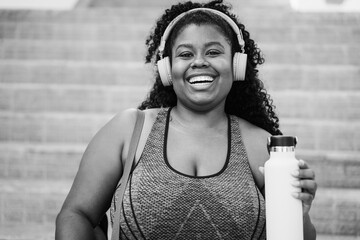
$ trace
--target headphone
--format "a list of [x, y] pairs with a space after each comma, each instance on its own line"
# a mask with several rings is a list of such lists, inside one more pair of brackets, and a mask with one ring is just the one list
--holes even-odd
[[228, 16], [220, 11], [208, 8], [195, 8], [181, 14], [171, 21], [165, 30], [163, 35], [161, 39], [160, 45], [158, 49], [160, 57], [160, 60], [157, 61], [157, 66], [160, 77], [162, 82], [164, 86], [172, 86], [171, 68], [170, 61], [169, 57], [163, 57], [166, 41], [169, 36], [171, 31], [177, 22], [187, 14], [191, 12], [201, 11], [208, 12], [212, 13], [220, 17], [228, 23], [237, 35], [238, 42], [241, 48], [241, 52], [235, 52], [233, 59], [233, 65], [234, 81], [241, 81], [245, 80], [246, 67], [247, 59], [247, 54], [245, 54], [245, 44], [242, 33], [234, 21]]

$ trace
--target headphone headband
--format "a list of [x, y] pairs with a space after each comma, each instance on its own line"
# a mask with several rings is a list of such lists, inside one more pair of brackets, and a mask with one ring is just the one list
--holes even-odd
[[209, 12], [221, 17], [223, 19], [229, 24], [236, 34], [237, 36], [238, 42], [241, 48], [241, 52], [245, 54], [244, 46], [245, 48], [245, 42], [244, 42], [242, 33], [237, 25], [229, 16], [222, 12], [214, 9], [206, 8], [195, 8], [181, 14], [171, 21], [165, 30], [163, 36], [162, 36], [159, 48], [160, 57], [163, 58], [163, 52], [165, 47], [166, 41], [169, 36], [171, 32], [171, 31], [177, 22], [181, 19], [187, 14], [193, 12], [200, 11]]

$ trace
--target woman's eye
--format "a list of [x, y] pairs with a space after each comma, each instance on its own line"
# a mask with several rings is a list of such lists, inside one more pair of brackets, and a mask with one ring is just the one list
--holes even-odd
[[216, 56], [220, 54], [221, 52], [217, 50], [210, 50], [206, 53], [211, 56]]
[[192, 56], [192, 53], [190, 52], [183, 52], [181, 53], [177, 56], [184, 58], [188, 58]]

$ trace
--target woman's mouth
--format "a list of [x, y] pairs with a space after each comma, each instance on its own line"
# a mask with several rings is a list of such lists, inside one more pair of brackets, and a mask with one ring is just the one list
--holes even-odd
[[188, 81], [190, 84], [203, 84], [212, 83], [214, 80], [214, 78], [210, 76], [202, 75], [200, 76], [191, 77]]

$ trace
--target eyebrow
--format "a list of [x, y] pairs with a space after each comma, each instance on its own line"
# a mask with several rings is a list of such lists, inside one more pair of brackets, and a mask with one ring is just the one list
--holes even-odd
[[[213, 45], [217, 45], [223, 48], [225, 47], [219, 42], [217, 41], [213, 41], [205, 43], [205, 47], [208, 47]], [[178, 45], [176, 49], [174, 50], [176, 50], [182, 47], [189, 48], [193, 48], [193, 45], [188, 43], [186, 43]]]

